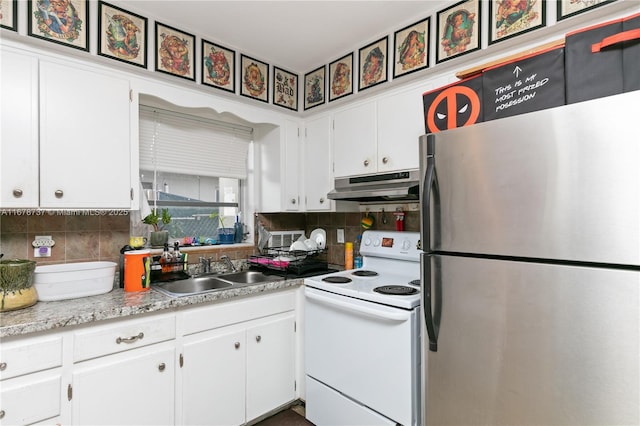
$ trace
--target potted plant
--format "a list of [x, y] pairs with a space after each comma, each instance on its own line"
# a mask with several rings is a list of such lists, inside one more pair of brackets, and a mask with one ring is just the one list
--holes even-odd
[[152, 226], [153, 230], [150, 234], [149, 240], [152, 247], [161, 247], [168, 242], [169, 235], [168, 231], [163, 229], [165, 225], [169, 224], [171, 221], [171, 217], [167, 208], [161, 210], [160, 216], [155, 209], [141, 221], [144, 223]]
[[223, 216], [218, 214], [217, 212], [213, 212], [209, 217], [213, 219], [218, 218], [219, 223], [218, 230], [218, 244], [230, 244], [234, 243], [234, 228], [225, 228], [224, 223]]

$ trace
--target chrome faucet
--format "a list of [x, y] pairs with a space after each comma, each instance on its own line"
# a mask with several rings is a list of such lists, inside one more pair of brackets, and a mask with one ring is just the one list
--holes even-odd
[[237, 272], [237, 270], [235, 266], [234, 266], [232, 262], [227, 255], [222, 255], [220, 258], [221, 260], [225, 262], [226, 265], [230, 268], [231, 272]]
[[212, 258], [210, 257], [208, 258], [202, 257], [199, 258], [202, 273], [210, 273], [211, 271], [211, 262]]

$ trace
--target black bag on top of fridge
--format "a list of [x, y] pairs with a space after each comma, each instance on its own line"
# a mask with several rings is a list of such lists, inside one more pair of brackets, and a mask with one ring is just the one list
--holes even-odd
[[565, 69], [566, 73], [566, 100], [568, 104], [640, 89], [640, 80], [638, 69], [640, 65], [640, 13], [625, 18], [613, 20], [572, 32], [566, 35]]
[[484, 121], [492, 120], [549, 108], [565, 105], [564, 47], [555, 47], [544, 51], [531, 54], [483, 70], [483, 95]]
[[423, 101], [426, 133], [435, 133], [449, 129], [471, 125], [483, 121], [482, 94], [482, 73], [423, 94]]

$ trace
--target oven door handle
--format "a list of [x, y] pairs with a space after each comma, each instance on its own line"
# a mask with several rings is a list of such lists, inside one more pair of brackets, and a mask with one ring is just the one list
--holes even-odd
[[401, 311], [397, 312], [387, 312], [371, 308], [365, 307], [359, 305], [338, 300], [312, 293], [306, 291], [305, 295], [307, 298], [322, 304], [329, 305], [333, 307], [341, 309], [345, 311], [354, 312], [367, 316], [390, 321], [403, 322], [409, 320], [410, 316], [410, 313]]

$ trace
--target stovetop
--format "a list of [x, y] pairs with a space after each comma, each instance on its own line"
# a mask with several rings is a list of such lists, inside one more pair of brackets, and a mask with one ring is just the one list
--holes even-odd
[[[358, 269], [353, 269], [315, 276], [305, 279], [306, 286], [336, 294], [387, 305], [405, 309], [412, 309], [419, 306], [421, 297], [420, 288], [420, 264], [419, 233], [387, 231], [364, 231], [362, 241], [363, 267]], [[391, 294], [384, 293], [381, 288], [392, 286]]]

